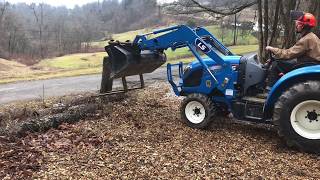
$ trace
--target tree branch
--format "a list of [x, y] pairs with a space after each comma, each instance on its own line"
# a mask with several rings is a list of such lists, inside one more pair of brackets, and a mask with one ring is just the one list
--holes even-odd
[[171, 11], [175, 9], [178, 10], [175, 12], [186, 14], [192, 14], [202, 12], [212, 13], [222, 15], [224, 16], [233, 15], [241, 11], [246, 8], [250, 7], [258, 3], [256, 0], [253, 0], [243, 3], [236, 2], [240, 5], [237, 5], [233, 7], [225, 8], [225, 6], [221, 7], [216, 7], [205, 5], [197, 0], [180, 0], [180, 1], [169, 4], [166, 6], [171, 6]]

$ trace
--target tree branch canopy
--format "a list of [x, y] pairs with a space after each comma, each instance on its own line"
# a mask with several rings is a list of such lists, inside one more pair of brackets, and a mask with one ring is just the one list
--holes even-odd
[[172, 3], [166, 5], [167, 11], [172, 14], [192, 14], [204, 12], [208, 13], [212, 13], [221, 15], [226, 16], [235, 14], [241, 11], [246, 8], [250, 7], [256, 4], [257, 4], [257, 0], [249, 0], [227, 1], [223, 1], [215, 0], [217, 1], [203, 0], [179, 0], [179, 1]]

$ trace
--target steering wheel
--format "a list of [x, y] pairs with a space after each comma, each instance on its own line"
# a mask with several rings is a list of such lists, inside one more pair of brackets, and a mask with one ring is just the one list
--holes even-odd
[[277, 60], [277, 58], [276, 58], [274, 53], [271, 51], [269, 51], [269, 55], [270, 59], [272, 62]]
[[277, 60], [274, 54], [274, 52], [273, 54], [270, 50], [268, 53], [269, 55], [269, 59], [270, 57], [269, 61], [267, 61], [264, 65], [265, 68], [268, 69], [269, 69], [273, 62]]

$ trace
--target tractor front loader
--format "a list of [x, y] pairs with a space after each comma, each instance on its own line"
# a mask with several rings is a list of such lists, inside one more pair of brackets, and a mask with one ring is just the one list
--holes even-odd
[[125, 92], [129, 91], [126, 79], [127, 76], [138, 75], [140, 76], [140, 81], [141, 85], [140, 89], [144, 87], [143, 74], [152, 72], [166, 62], [166, 57], [164, 53], [160, 51], [141, 50], [136, 43], [129, 42], [110, 41], [108, 46], [104, 47], [109, 56], [104, 58], [103, 67], [103, 73], [100, 93], [116, 93], [120, 91], [112, 92], [113, 79], [122, 78], [123, 88], [121, 92]]
[[[235, 55], [204, 28], [199, 27], [194, 29], [184, 25], [180, 25], [155, 31], [147, 34], [137, 35], [133, 42], [123, 42], [111, 41], [106, 48], [109, 57], [104, 59], [104, 70], [103, 79], [108, 79], [101, 85], [106, 87], [103, 91], [112, 91], [112, 79], [119, 78], [125, 80], [125, 76], [138, 75], [143, 81], [142, 74], [151, 72], [166, 62], [166, 57], [164, 51], [170, 48], [174, 50], [178, 48], [188, 47], [195, 57], [195, 61], [184, 67], [182, 63], [174, 64], [167, 63], [167, 78], [177, 96], [185, 96], [180, 108], [181, 118], [189, 127], [205, 129], [214, 121], [217, 116], [225, 116], [230, 113], [239, 120], [272, 124], [278, 129], [279, 135], [290, 147], [294, 147], [306, 152], [320, 153], [320, 65], [313, 65], [306, 67], [300, 66], [280, 78], [268, 94], [263, 94], [265, 86], [266, 75], [269, 70], [261, 64], [256, 55], [242, 56]], [[172, 73], [173, 68], [179, 68], [179, 84], [175, 83]], [[152, 38], [147, 37], [152, 34]], [[203, 55], [208, 56], [203, 59]]]

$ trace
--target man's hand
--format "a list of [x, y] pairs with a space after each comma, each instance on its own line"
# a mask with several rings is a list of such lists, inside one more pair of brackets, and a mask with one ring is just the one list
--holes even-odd
[[265, 64], [269, 64], [271, 61], [271, 59], [267, 59], [269, 60], [266, 60]]
[[266, 49], [265, 47], [266, 51], [270, 51], [273, 52], [274, 48], [275, 47], [267, 46], [266, 45]]

